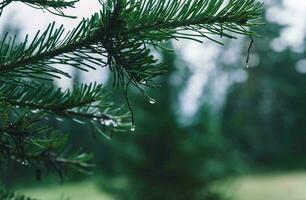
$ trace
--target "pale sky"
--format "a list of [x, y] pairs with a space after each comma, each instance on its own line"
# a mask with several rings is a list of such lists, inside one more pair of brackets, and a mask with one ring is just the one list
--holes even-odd
[[[216, 68], [216, 63], [222, 46], [213, 43], [208, 41], [203, 44], [199, 44], [194, 42], [187, 42], [183, 41], [175, 44], [181, 55], [188, 64], [193, 73], [189, 80], [185, 88], [180, 96], [181, 108], [185, 116], [190, 117], [196, 113], [199, 100], [206, 97], [202, 96], [203, 88]], [[51, 21], [56, 21], [58, 25], [64, 24], [67, 29], [71, 29], [84, 17], [89, 17], [101, 7], [97, 0], [82, 0], [76, 5], [76, 9], [68, 9], [65, 13], [78, 16], [78, 19], [69, 19], [52, 15], [48, 13], [44, 13], [40, 10], [36, 10], [21, 3], [12, 3], [6, 7], [0, 21], [0, 29], [4, 24], [9, 23], [17, 26], [21, 26], [23, 32], [21, 38], [27, 33], [34, 35], [38, 29], [44, 29]], [[281, 34], [280, 37], [271, 42], [271, 47], [276, 51], [282, 51], [284, 48], [289, 47], [296, 51], [302, 51], [304, 47], [303, 42], [305, 40], [306, 24], [306, 0], [284, 0], [282, 7], [269, 7], [267, 14], [267, 18], [271, 21], [286, 25]], [[107, 72], [103, 69], [101, 70], [86, 74], [83, 78], [86, 82], [95, 81], [105, 81]], [[215, 81], [214, 86], [216, 90], [216, 95], [223, 95], [226, 90], [228, 79], [226, 76], [219, 76]], [[243, 69], [237, 72], [236, 77], [237, 81], [241, 81], [246, 80], [247, 76]], [[57, 82], [65, 88], [71, 84], [71, 80], [67, 79], [63, 79]], [[263, 0], [266, 5], [274, 5], [275, 0]], [[229, 58], [233, 58], [232, 51], [224, 52]], [[237, 50], [236, 54], [242, 55], [241, 50]], [[239, 47], [240, 41], [236, 41]]]
[[274, 50], [278, 51], [282, 51], [287, 47], [291, 47], [295, 51], [299, 52], [304, 51], [304, 46], [303, 44], [305, 39], [306, 25], [306, 0], [284, 0], [282, 6], [278, 7], [277, 6], [269, 8], [266, 16], [269, 21], [278, 23], [286, 26], [282, 31], [280, 37], [272, 41], [271, 45]]
[[[42, 10], [34, 9], [24, 4], [19, 2], [15, 2], [10, 4], [5, 8], [2, 16], [0, 22], [0, 28], [7, 23], [21, 27], [22, 32], [20, 38], [24, 38], [27, 33], [31, 36], [35, 37], [35, 33], [40, 29], [43, 30], [47, 27], [49, 23], [55, 21], [58, 27], [63, 23], [66, 30], [70, 30], [74, 28], [83, 18], [89, 18], [93, 14], [98, 11], [101, 7], [97, 0], [82, 0], [77, 3], [75, 9], [71, 8], [65, 10], [65, 14], [68, 14], [74, 16], [78, 16], [77, 20], [58, 16], [51, 14], [47, 11], [43, 12]], [[99, 68], [95, 71], [93, 70], [89, 73], [82, 73], [81, 76], [87, 83], [96, 81], [101, 82], [106, 81], [108, 72], [105, 68]], [[70, 79], [63, 77], [62, 79], [58, 79], [54, 80], [63, 88], [71, 87], [72, 83], [72, 79]], [[70, 67], [67, 71], [72, 71]]]
[[[227, 61], [237, 62], [241, 65], [241, 69], [237, 70], [230, 75], [216, 72], [216, 60], [221, 58], [218, 57], [222, 47], [209, 41], [205, 44], [196, 44], [193, 42], [182, 42], [182, 44], [178, 46], [181, 52], [181, 55], [190, 63], [190, 67], [193, 69], [193, 75], [191, 76], [185, 89], [181, 95], [181, 107], [187, 119], [192, 117], [197, 111], [199, 103], [205, 99], [205, 93], [203, 96], [203, 88], [209, 80], [214, 88], [214, 93], [212, 96], [213, 104], [220, 104], [223, 98], [217, 98], [220, 97], [224, 97], [227, 88], [233, 81], [238, 82], [245, 81], [248, 76], [246, 72], [243, 68], [244, 64], [237, 59], [237, 55], [244, 58], [241, 51], [241, 46], [239, 40], [233, 40], [232, 42], [233, 48], [229, 51], [222, 52], [222, 55], [227, 58]], [[306, 0], [284, 0], [280, 7], [275, 7], [275, 2], [281, 2], [278, 0], [262, 0], [267, 8], [267, 17], [271, 22], [275, 22], [286, 26], [282, 31], [280, 37], [272, 41], [271, 44], [272, 49], [276, 51], [281, 51], [288, 47], [297, 52], [305, 51], [304, 43], [306, 34]], [[306, 63], [306, 61], [304, 60], [297, 63], [297, 70], [306, 74], [306, 66], [302, 65]], [[251, 55], [250, 63], [256, 65], [260, 59]], [[213, 76], [218, 73], [217, 77], [209, 79], [209, 77]]]

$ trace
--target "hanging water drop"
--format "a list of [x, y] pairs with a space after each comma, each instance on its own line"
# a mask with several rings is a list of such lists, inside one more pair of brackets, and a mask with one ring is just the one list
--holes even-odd
[[74, 118], [72, 120], [77, 123], [85, 125], [83, 124], [86, 124], [84, 121]]
[[149, 101], [150, 104], [155, 104], [156, 102], [156, 100], [152, 98], [150, 98]]
[[91, 120], [96, 121], [99, 119], [97, 117], [92, 117], [94, 118]]
[[132, 125], [130, 129], [133, 133], [136, 129], [136, 126], [134, 125]]
[[61, 121], [62, 123], [63, 119], [59, 117], [56, 117], [57, 122], [58, 121]]
[[28, 162], [26, 161], [22, 161], [21, 164], [27, 166], [28, 164]]
[[39, 109], [35, 109], [33, 110], [30, 111], [35, 114], [39, 112]]
[[146, 84], [147, 83], [146, 80], [141, 80], [140, 83], [142, 84]]
[[105, 119], [107, 120], [104, 120], [104, 124], [107, 126], [109, 126], [113, 124], [113, 120], [109, 119]]

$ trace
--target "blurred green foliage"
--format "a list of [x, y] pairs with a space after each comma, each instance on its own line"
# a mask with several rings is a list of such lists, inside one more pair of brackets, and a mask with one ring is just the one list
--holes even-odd
[[[119, 135], [110, 143], [111, 154], [111, 158], [114, 168], [114, 176], [110, 178], [121, 180], [121, 185], [116, 181], [111, 184], [107, 180], [102, 186], [116, 194], [117, 199], [176, 200], [215, 200], [221, 198], [218, 194], [212, 191], [210, 186], [217, 180], [223, 179], [231, 172], [234, 165], [234, 160], [228, 148], [217, 130], [212, 128], [212, 123], [207, 113], [209, 111], [203, 111], [200, 122], [184, 127], [179, 124], [175, 115], [175, 110], [180, 109], [174, 106], [178, 99], [178, 89], [171, 83], [171, 76], [165, 76], [160, 81], [162, 86], [159, 90], [155, 97], [159, 100], [155, 104], [141, 95], [134, 100], [137, 119], [137, 125], [135, 134], [125, 136]], [[176, 57], [175, 53], [170, 53], [164, 52], [162, 56], [165, 64], [168, 66], [169, 74], [173, 75], [177, 69], [175, 65]]]
[[253, 52], [254, 57], [260, 58], [258, 64], [252, 68], [248, 69], [248, 78], [246, 82], [233, 84], [228, 90], [226, 101], [223, 111], [223, 128], [222, 132], [228, 139], [240, 152], [244, 159], [258, 166], [285, 168], [289, 167], [300, 168], [304, 166], [306, 159], [305, 155], [306, 149], [306, 125], [305, 121], [306, 105], [306, 75], [298, 72], [296, 69], [297, 62], [305, 56], [305, 52], [297, 53], [288, 48], [280, 52], [275, 52], [271, 47], [271, 41], [279, 36], [282, 27], [267, 21], [266, 24], [260, 31], [264, 37], [256, 40]]

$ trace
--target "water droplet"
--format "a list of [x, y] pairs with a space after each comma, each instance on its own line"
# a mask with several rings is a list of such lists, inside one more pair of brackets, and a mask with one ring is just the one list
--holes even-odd
[[33, 110], [30, 111], [35, 114], [39, 112], [39, 109], [35, 109]]
[[94, 118], [91, 120], [96, 121], [99, 119], [97, 117], [92, 117]]
[[73, 117], [73, 121], [80, 124], [86, 124], [84, 121], [74, 118]]
[[56, 120], [59, 121], [63, 121], [63, 119], [59, 117], [56, 117]]
[[108, 126], [112, 125], [113, 124], [113, 120], [109, 119], [105, 120], [104, 121], [105, 125]]
[[141, 80], [140, 83], [142, 84], [146, 84], [148, 82], [145, 80]]
[[156, 100], [152, 98], [150, 98], [149, 101], [150, 104], [155, 104], [156, 102]]
[[30, 164], [26, 161], [22, 161], [21, 164], [26, 166], [26, 165]]
[[136, 126], [134, 125], [132, 125], [130, 129], [133, 133], [136, 129]]

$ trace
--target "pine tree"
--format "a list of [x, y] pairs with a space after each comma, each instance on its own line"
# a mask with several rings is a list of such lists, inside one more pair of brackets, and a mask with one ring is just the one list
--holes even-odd
[[[115, 133], [135, 130], [135, 122], [132, 106], [129, 100], [128, 89], [133, 86], [147, 96], [145, 88], [159, 88], [154, 81], [156, 77], [165, 73], [167, 68], [152, 55], [152, 48], [164, 50], [164, 43], [171, 39], [187, 39], [201, 42], [206, 39], [221, 43], [216, 36], [234, 39], [236, 35], [255, 36], [255, 32], [249, 30], [249, 27], [259, 24], [261, 12], [261, 3], [251, 0], [231, 0], [227, 2], [223, 0], [171, 0], [167, 1], [159, 0], [99, 0], [101, 4], [101, 11], [92, 15], [90, 19], [84, 19], [72, 30], [68, 31], [62, 26], [57, 27], [56, 22], [50, 23], [46, 30], [39, 30], [35, 36], [26, 36], [21, 43], [16, 42], [16, 37], [7, 32], [0, 41], [0, 147], [0, 163], [14, 162], [32, 167], [35, 171], [38, 179], [48, 170], [54, 171], [62, 178], [65, 171], [73, 168], [85, 173], [93, 166], [90, 160], [92, 155], [82, 152], [67, 152], [68, 138], [58, 130], [48, 126], [46, 120], [51, 117], [72, 119], [77, 122], [92, 124], [94, 131], [107, 137], [111, 137]], [[64, 91], [56, 86], [50, 86], [50, 81], [57, 78], [72, 76], [61, 67], [66, 65], [85, 71], [99, 67], [107, 67], [112, 73], [114, 87], [122, 91], [127, 109], [108, 101], [109, 92], [101, 84], [95, 83], [78, 85], [69, 90]], [[73, 7], [78, 0], [1, 0], [0, 5], [0, 13], [4, 12], [7, 5], [19, 1], [24, 3], [36, 9], [46, 10], [56, 15], [73, 18], [65, 14], [64, 9], [68, 7]]]
[[[103, 189], [112, 193], [119, 200], [192, 200], [218, 200], [223, 199], [223, 195], [216, 191], [212, 190], [211, 185], [217, 181], [226, 177], [233, 172], [234, 158], [231, 151], [220, 136], [216, 127], [212, 127], [213, 119], [209, 118], [208, 113], [208, 108], [201, 108], [201, 119], [199, 123], [194, 120], [194, 124], [184, 127], [179, 123], [175, 116], [176, 107], [172, 104], [178, 101], [179, 85], [173, 85], [173, 77], [177, 76], [179, 67], [176, 66], [177, 56], [174, 52], [161, 52], [162, 58], [162, 62], [168, 66], [168, 75], [158, 78], [163, 87], [154, 92], [159, 102], [149, 102], [140, 95], [135, 98], [135, 112], [137, 116], [147, 116], [139, 119], [135, 136], [127, 136], [120, 135], [112, 142], [107, 145], [110, 146], [112, 156], [110, 162], [115, 166], [112, 173], [106, 173], [101, 183]], [[121, 184], [117, 183], [119, 179]]]
[[[298, 62], [305, 58], [305, 52], [295, 52], [288, 48], [280, 52], [273, 51], [270, 47], [270, 42], [279, 37], [280, 33], [283, 29], [282, 25], [265, 20], [266, 25], [260, 30], [266, 37], [257, 42], [254, 47], [255, 56], [261, 59], [254, 63], [252, 68], [245, 83], [236, 83], [231, 86], [227, 95], [222, 115], [223, 133], [241, 154], [251, 167], [256, 166], [283, 170], [288, 167], [291, 171], [293, 167], [304, 166], [304, 160], [306, 135], [304, 134], [306, 129], [306, 124], [303, 123], [306, 110], [306, 102], [303, 101], [306, 97], [305, 89], [306, 81], [304, 73], [299, 73], [296, 67]], [[263, 56], [269, 53], [269, 57]], [[282, 2], [274, 3], [280, 5]]]

